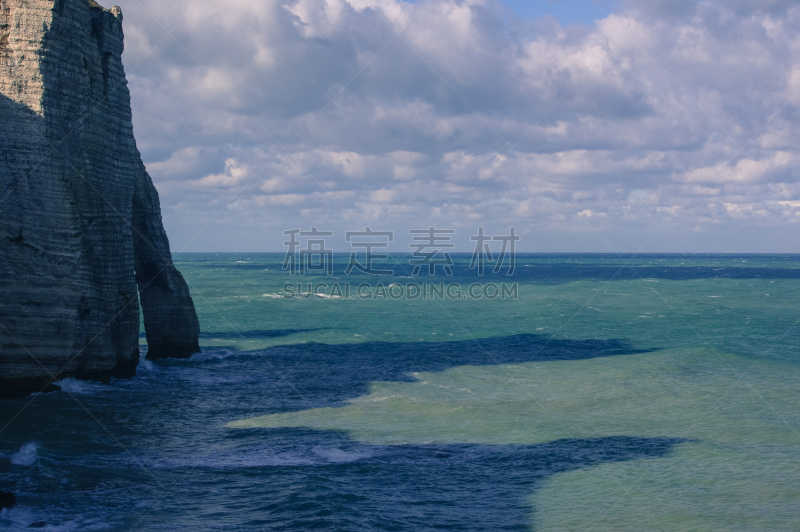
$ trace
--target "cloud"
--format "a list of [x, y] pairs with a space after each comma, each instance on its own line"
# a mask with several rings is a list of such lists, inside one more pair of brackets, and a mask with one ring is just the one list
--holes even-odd
[[248, 165], [242, 165], [232, 158], [225, 160], [225, 168], [224, 173], [208, 175], [193, 183], [199, 187], [219, 187], [228, 188], [233, 187], [242, 183], [248, 178], [250, 174]]
[[[797, 149], [800, 144], [800, 7], [793, 2], [720, 1], [628, 2], [592, 25], [561, 26], [555, 18], [519, 21], [494, 0], [441, 0], [414, 4], [398, 0], [175, 1], [121, 0], [127, 48], [124, 57], [132, 92], [136, 140], [161, 195], [165, 221], [176, 250], [193, 238], [190, 249], [281, 249], [283, 228], [319, 225], [341, 232], [365, 225], [398, 231], [433, 224], [476, 229], [478, 222], [499, 231], [513, 224], [530, 234], [526, 250], [586, 249], [586, 235], [598, 235], [596, 250], [636, 251], [647, 241], [657, 249], [702, 248], [712, 240], [728, 251], [766, 250], [763, 245], [790, 246], [795, 241], [764, 236], [793, 231], [800, 194]], [[238, 215], [222, 232], [207, 222], [222, 211]]]

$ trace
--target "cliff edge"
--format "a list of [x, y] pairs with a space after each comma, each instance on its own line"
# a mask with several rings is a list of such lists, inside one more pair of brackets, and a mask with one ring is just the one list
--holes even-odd
[[121, 57], [123, 49], [122, 14], [118, 6], [107, 11], [92, 0], [0, 0], [0, 396], [40, 391], [55, 380], [71, 376], [102, 381], [133, 376], [139, 359], [139, 304], [141, 300], [150, 358], [187, 357], [198, 351], [199, 325], [187, 284], [172, 262], [168, 240], [162, 224], [158, 195], [143, 164], [134, 139], [129, 94]]

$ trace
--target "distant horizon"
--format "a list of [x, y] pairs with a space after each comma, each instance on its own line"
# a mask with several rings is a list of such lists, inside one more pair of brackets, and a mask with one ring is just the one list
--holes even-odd
[[[800, 253], [762, 252], [640, 252], [622, 252], [618, 253], [608, 252], [595, 252], [545, 251], [539, 252], [517, 251], [516, 256], [557, 255], [578, 255], [582, 256], [589, 255], [612, 258], [617, 257], [652, 256], [725, 256], [729, 257], [744, 256], [800, 256]], [[285, 256], [287, 251], [188, 251], [176, 252], [172, 251], [173, 256], [179, 255], [198, 254], [196, 255], [207, 254], [231, 255], [242, 254], [253, 254]], [[449, 251], [450, 255], [464, 257], [472, 256], [472, 251]], [[397, 256], [397, 257], [411, 255], [413, 252], [388, 251], [387, 253], [390, 257]], [[352, 251], [341, 251], [333, 250], [334, 256], [349, 256]]]

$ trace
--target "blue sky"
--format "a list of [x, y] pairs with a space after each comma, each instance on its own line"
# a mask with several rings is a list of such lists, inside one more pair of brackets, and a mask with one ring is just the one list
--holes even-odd
[[[597, 19], [601, 19], [613, 12], [618, 2], [614, 0], [502, 0], [501, 2], [519, 18], [525, 20], [535, 20], [550, 16], [554, 17], [563, 25], [580, 23], [591, 26]], [[425, 4], [428, 0], [416, 0], [412, 3]]]
[[599, 0], [595, 1], [589, 0], [506, 0], [502, 2], [520, 18], [532, 20], [548, 16], [553, 16], [565, 25], [580, 23], [593, 26], [595, 20], [605, 18], [607, 14], [613, 12], [615, 2], [608, 0]]
[[[786, 0], [653, 0], [601, 1], [609, 16], [591, 1], [542, 1], [442, 0], [414, 4], [399, 0], [174, 0], [121, 0], [126, 38], [125, 63], [131, 92], [137, 143], [161, 197], [164, 221], [175, 251], [282, 251], [283, 230], [315, 227], [340, 234], [367, 226], [400, 234], [434, 225], [458, 230], [462, 252], [471, 250], [469, 238], [482, 226], [497, 236], [516, 226], [524, 252], [800, 252], [800, 4]], [[398, 240], [396, 251], [406, 250], [407, 242]], [[522, 22], [508, 18], [510, 8]]]

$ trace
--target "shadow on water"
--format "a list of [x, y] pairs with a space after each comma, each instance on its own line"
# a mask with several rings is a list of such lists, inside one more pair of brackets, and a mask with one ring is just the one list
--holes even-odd
[[[230, 530], [531, 530], [529, 497], [552, 475], [604, 463], [663, 457], [685, 439], [622, 437], [559, 440], [537, 445], [366, 445], [337, 432], [298, 428], [228, 429], [226, 422], [276, 412], [330, 406], [365, 393], [371, 380], [412, 380], [409, 371], [441, 371], [461, 365], [490, 365], [552, 360], [573, 360], [654, 352], [638, 348], [623, 340], [574, 340], [527, 334], [477, 340], [430, 343], [301, 344], [233, 354], [209, 349], [191, 359], [143, 363], [139, 380], [87, 386], [80, 400], [114, 436], [138, 458], [134, 461], [114, 444], [100, 445], [98, 426], [66, 392], [41, 395], [2, 436], [0, 458], [7, 458], [36, 435], [37, 461], [32, 467], [0, 463], [0, 489], [17, 492], [22, 511], [36, 517], [26, 522], [64, 523], [79, 514], [114, 523], [104, 530], [155, 529], [178, 524]], [[168, 485], [170, 497], [164, 497], [163, 485]]]
[[[371, 446], [353, 442], [338, 434], [300, 429], [256, 431], [258, 439], [270, 442], [271, 461], [278, 456], [288, 456], [305, 463], [305, 467], [254, 467], [249, 476], [252, 481], [231, 486], [236, 507], [225, 508], [222, 513], [248, 514], [271, 530], [383, 530], [410, 531], [433, 530], [532, 530], [529, 497], [549, 476], [605, 463], [663, 457], [686, 439], [618, 437], [559, 440], [537, 445], [488, 446], [467, 444], [427, 446], [423, 445]], [[207, 470], [204, 474], [225, 477], [225, 472]], [[222, 508], [215, 506], [218, 517]]]
[[[685, 439], [621, 437], [560, 440], [536, 445], [410, 445], [376, 446], [359, 443], [340, 433], [305, 429], [229, 429], [225, 445], [258, 456], [267, 451], [273, 464], [277, 455], [306, 463], [306, 467], [265, 468], [263, 476], [271, 481], [235, 485], [235, 499], [250, 507], [253, 516], [270, 509], [259, 523], [271, 530], [408, 530], [532, 530], [529, 496], [550, 476], [603, 463], [663, 457]], [[442, 371], [456, 366], [508, 364], [556, 360], [576, 360], [652, 352], [656, 349], [637, 349], [624, 340], [579, 340], [524, 334], [468, 341], [399, 343], [369, 342], [358, 344], [333, 345], [313, 343], [271, 348], [215, 360], [213, 365], [240, 365], [253, 379], [251, 388], [272, 397], [271, 410], [293, 410], [334, 405], [367, 392], [369, 382], [378, 380], [413, 381], [412, 371]], [[249, 478], [262, 478], [257, 470]], [[220, 461], [230, 457], [221, 452]]]
[[[409, 445], [375, 446], [357, 443], [338, 433], [304, 429], [233, 430], [227, 440], [199, 452], [172, 449], [142, 470], [125, 457], [120, 458], [87, 447], [82, 455], [69, 456], [70, 448], [53, 446], [37, 467], [12, 466], [4, 475], [4, 486], [26, 492], [19, 498], [24, 511], [30, 514], [21, 529], [34, 519], [58, 526], [76, 519], [63, 513], [66, 503], [77, 513], [93, 513], [88, 525], [103, 519], [103, 530], [146, 530], [187, 526], [191, 529], [281, 531], [311, 530], [416, 531], [451, 530], [468, 531], [535, 530], [535, 509], [530, 506], [532, 494], [551, 476], [601, 464], [664, 457], [686, 439], [618, 437], [558, 440], [538, 445]], [[169, 485], [169, 497], [154, 482], [151, 471]], [[603, 504], [596, 499], [586, 504]]]
[[406, 343], [368, 342], [353, 344], [335, 344], [307, 343], [273, 347], [258, 351], [242, 352], [226, 358], [215, 358], [213, 349], [206, 348], [205, 354], [188, 361], [165, 361], [157, 364], [222, 364], [221, 371], [234, 371], [238, 368], [247, 367], [247, 380], [253, 385], [266, 390], [276, 398], [275, 411], [295, 410], [339, 404], [343, 401], [368, 393], [368, 384], [373, 381], [393, 381], [414, 382], [413, 373], [428, 371], [438, 372], [457, 366], [476, 366], [562, 360], [577, 360], [654, 352], [655, 348], [637, 348], [622, 339], [571, 339], [532, 334], [521, 334], [510, 336], [451, 342], [414, 342]]

